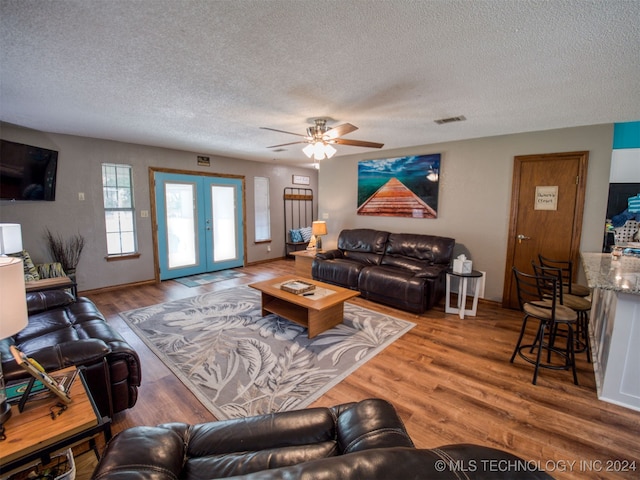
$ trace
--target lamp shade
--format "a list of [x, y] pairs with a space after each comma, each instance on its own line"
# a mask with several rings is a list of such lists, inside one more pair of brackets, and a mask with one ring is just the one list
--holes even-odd
[[14, 335], [26, 327], [28, 322], [23, 263], [22, 259], [11, 257], [0, 257], [0, 339], [4, 339]]
[[326, 222], [324, 221], [313, 221], [312, 224], [312, 234], [317, 236], [320, 235], [326, 235], [327, 233], [327, 229]]
[[0, 226], [0, 254], [5, 255], [15, 253], [22, 251], [22, 243], [21, 228], [20, 224], [1, 223]]

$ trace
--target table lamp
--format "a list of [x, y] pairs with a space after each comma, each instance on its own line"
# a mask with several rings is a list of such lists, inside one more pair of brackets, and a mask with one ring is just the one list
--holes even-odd
[[[0, 339], [5, 339], [14, 335], [26, 327], [28, 323], [28, 319], [25, 289], [23, 261], [19, 258], [0, 256]], [[11, 417], [11, 408], [7, 402], [3, 374], [0, 362], [0, 427]]]
[[21, 228], [20, 224], [0, 223], [0, 255], [4, 255], [21, 252], [22, 250], [22, 243]]
[[312, 221], [312, 233], [316, 238], [316, 250], [320, 252], [322, 248], [321, 236], [327, 234], [327, 227], [325, 221]]

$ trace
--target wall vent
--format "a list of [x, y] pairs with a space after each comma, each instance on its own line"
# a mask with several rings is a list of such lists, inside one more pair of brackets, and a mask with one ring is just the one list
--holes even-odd
[[434, 122], [439, 125], [456, 122], [465, 121], [466, 117], [462, 115], [458, 116], [456, 116], [447, 118], [439, 119], [435, 120]]

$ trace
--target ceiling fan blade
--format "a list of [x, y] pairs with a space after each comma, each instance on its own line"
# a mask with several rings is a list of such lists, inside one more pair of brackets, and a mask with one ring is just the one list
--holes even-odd
[[335, 139], [344, 135], [353, 132], [359, 128], [349, 123], [346, 123], [335, 127], [328, 130], [323, 136], [328, 139]]
[[295, 144], [308, 143], [307, 141], [295, 141], [297, 142], [293, 142], [282, 144], [274, 145], [266, 147], [267, 148], [273, 148], [286, 146]]
[[275, 129], [267, 127], [260, 127], [260, 129], [263, 129], [277, 132], [289, 134], [298, 136], [307, 137], [307, 135], [300, 134], [286, 131]]
[[339, 138], [332, 141], [331, 143], [346, 145], [363, 147], [372, 148], [382, 148], [385, 144], [365, 141], [346, 139]]

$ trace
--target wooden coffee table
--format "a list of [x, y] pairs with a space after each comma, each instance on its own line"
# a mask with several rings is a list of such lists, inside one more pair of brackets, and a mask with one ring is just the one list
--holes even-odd
[[[343, 322], [344, 308], [344, 302], [359, 295], [359, 292], [305, 278], [294, 276], [284, 276], [248, 285], [262, 292], [262, 316], [272, 313], [308, 328], [308, 337], [311, 338]], [[306, 296], [290, 293], [280, 289], [281, 284], [293, 280], [299, 280], [316, 285], [313, 296]]]

